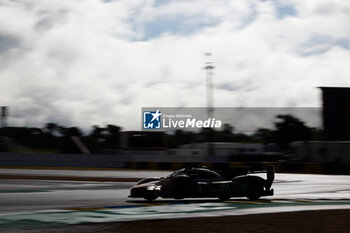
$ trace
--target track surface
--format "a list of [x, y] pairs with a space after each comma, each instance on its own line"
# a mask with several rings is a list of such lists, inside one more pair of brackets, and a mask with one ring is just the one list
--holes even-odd
[[[56, 224], [74, 224], [92, 222], [102, 222], [170, 218], [183, 218], [192, 217], [238, 215], [307, 210], [332, 209], [350, 209], [350, 176], [307, 175], [287, 174], [277, 174], [273, 185], [276, 195], [272, 197], [268, 197], [256, 202], [250, 202], [243, 198], [232, 199], [225, 202], [219, 202], [215, 199], [190, 199], [182, 201], [167, 199], [160, 199], [151, 203], [138, 199], [128, 199], [129, 187], [134, 183], [124, 182], [69, 181], [2, 179], [0, 185], [0, 227], [27, 226], [32, 226]], [[102, 171], [69, 171], [37, 170], [17, 170], [1, 169], [0, 174], [43, 175], [72, 176], [82, 177], [86, 176], [105, 177], [124, 177], [165, 176], [169, 172]]]
[[316, 211], [290, 212], [284, 213], [262, 214], [258, 214], [238, 216], [212, 217], [177, 219], [127, 222], [119, 222], [71, 225], [51, 226], [46, 226], [19, 228], [13, 228], [1, 229], [3, 233], [62, 233], [111, 233], [170, 233], [188, 232], [195, 233], [212, 233], [214, 232], [227, 233], [237, 232], [242, 233], [257, 233], [261, 232], [266, 233], [294, 233], [298, 232], [307, 233], [348, 233], [350, 225], [350, 210], [320, 210]]

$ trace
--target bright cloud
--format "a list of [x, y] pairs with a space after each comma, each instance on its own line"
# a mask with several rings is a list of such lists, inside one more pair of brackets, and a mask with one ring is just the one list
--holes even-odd
[[178, 0], [161, 1], [139, 0], [100, 1], [96, 0], [75, 1], [49, 0], [0, 1], [0, 106], [10, 106], [10, 125], [41, 126], [49, 121], [86, 128], [94, 124], [116, 124], [128, 129], [140, 129], [141, 107], [202, 107], [206, 105], [205, 74], [202, 68], [205, 63], [204, 52], [213, 52], [214, 72], [214, 106], [227, 107], [276, 107], [320, 106], [320, 91], [315, 87], [324, 86], [349, 86], [350, 42], [350, 29], [347, 24], [350, 20], [350, 3], [346, 0], [240, 0], [194, 0], [190, 1]]

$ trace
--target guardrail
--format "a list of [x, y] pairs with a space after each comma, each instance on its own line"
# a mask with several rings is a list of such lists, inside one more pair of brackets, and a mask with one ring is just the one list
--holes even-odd
[[0, 153], [0, 168], [44, 168], [67, 169], [109, 169], [122, 168], [133, 169], [156, 170], [175, 170], [183, 167], [196, 166], [206, 166], [213, 169], [220, 169], [232, 166], [249, 166], [255, 169], [263, 169], [269, 166], [274, 166], [277, 173], [294, 173], [317, 174], [350, 174], [350, 164], [338, 162], [330, 162], [326, 163], [318, 162], [229, 162], [223, 161], [207, 162], [203, 161], [203, 157], [195, 157], [184, 159], [180, 157], [165, 157], [167, 156], [153, 158], [148, 155], [128, 156], [130, 155], [112, 155], [90, 154], [22, 154]]

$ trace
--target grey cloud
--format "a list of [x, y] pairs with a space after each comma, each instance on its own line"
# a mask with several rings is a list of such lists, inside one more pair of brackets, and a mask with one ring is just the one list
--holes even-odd
[[300, 54], [304, 56], [313, 56], [321, 54], [326, 52], [330, 50], [332, 47], [337, 46], [341, 47], [348, 50], [350, 49], [350, 39], [346, 38], [335, 38], [331, 35], [321, 35], [313, 34], [315, 35], [311, 35], [310, 39], [308, 39], [308, 41], [304, 43], [300, 46]]
[[[143, 32], [137, 32], [133, 21], [126, 21], [132, 17], [141, 19], [149, 17], [148, 23], [154, 19], [162, 20], [164, 13], [178, 14], [179, 8], [168, 6], [161, 9], [144, 7], [141, 0], [138, 6], [127, 7], [130, 1], [118, 1], [107, 4], [95, 1], [74, 4], [70, 1], [62, 2], [57, 0], [55, 8], [32, 0], [30, 8], [16, 7], [24, 3], [18, 2], [8, 14], [14, 17], [22, 16], [21, 20], [15, 21], [5, 30], [0, 26], [0, 54], [8, 56], [13, 49], [25, 49], [26, 54], [17, 54], [15, 59], [7, 60], [7, 65], [0, 65], [0, 77], [2, 81], [0, 88], [0, 105], [10, 105], [12, 114], [9, 121], [37, 125], [42, 125], [49, 121], [86, 128], [102, 122], [112, 122], [128, 129], [139, 129], [140, 107], [145, 106], [205, 106], [205, 72], [201, 68], [205, 61], [204, 52], [212, 51], [215, 67], [214, 81], [215, 91], [214, 96], [215, 106], [316, 106], [320, 104], [315, 87], [323, 85], [348, 85], [350, 54], [348, 49], [349, 41], [339, 24], [343, 18], [338, 19], [338, 15], [328, 15], [302, 18], [302, 14], [281, 19], [276, 18], [275, 6], [258, 1], [231, 1], [232, 6], [228, 7], [229, 1], [219, 1], [224, 5], [206, 8], [203, 14], [197, 8], [192, 13], [193, 1], [182, 1], [182, 9], [187, 8], [185, 19], [203, 17], [204, 22], [213, 18], [221, 20], [219, 24], [199, 31], [195, 30], [187, 35], [160, 35], [149, 40], [135, 42], [127, 36], [115, 36], [116, 32], [120, 35], [135, 35], [142, 39]], [[324, 46], [328, 50], [309, 56], [300, 56], [299, 51], [316, 51]], [[310, 40], [314, 34], [330, 36], [331, 40], [320, 41]], [[329, 22], [328, 27], [319, 29], [325, 22]], [[298, 12], [302, 3], [296, 2]], [[236, 28], [248, 22], [249, 26]], [[251, 3], [255, 5], [253, 16]], [[265, 18], [260, 16], [261, 11], [265, 13]], [[212, 1], [202, 1], [210, 5]], [[129, 28], [135, 29], [130, 33]]]
[[38, 18], [36, 24], [35, 23], [35, 28], [39, 30], [43, 30], [45, 31], [50, 29], [56, 26], [62, 25], [64, 23], [68, 13], [68, 10], [64, 9], [60, 9], [62, 10], [50, 11], [45, 11], [43, 10], [38, 12], [37, 14]]
[[0, 56], [2, 56], [9, 51], [14, 48], [16, 48], [20, 47], [21, 43], [21, 41], [18, 37], [7, 34], [1, 33], [0, 31]]
[[244, 80], [236, 81], [238, 80], [232, 80], [232, 82], [222, 82], [215, 85], [214, 84], [215, 89], [222, 90], [230, 91], [235, 92], [251, 92], [257, 89], [258, 89], [258, 87], [256, 83], [249, 79]]

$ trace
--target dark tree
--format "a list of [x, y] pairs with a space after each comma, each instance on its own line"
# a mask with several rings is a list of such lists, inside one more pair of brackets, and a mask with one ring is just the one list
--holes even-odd
[[105, 137], [105, 147], [111, 149], [115, 149], [119, 148], [119, 143], [120, 139], [119, 135], [121, 130], [121, 127], [114, 125], [108, 124], [105, 131], [106, 132]]
[[274, 142], [275, 138], [275, 131], [274, 131], [270, 129], [262, 128], [260, 128], [255, 132], [254, 137], [255, 141], [266, 144], [269, 143]]
[[81, 131], [78, 127], [70, 127], [66, 128], [62, 126], [59, 127], [59, 132], [63, 135], [62, 138], [62, 152], [65, 153], [82, 153], [81, 151], [75, 143], [73, 142], [72, 137], [76, 137], [81, 138], [83, 135]]
[[224, 142], [230, 142], [234, 141], [234, 127], [229, 124], [224, 124], [222, 130], [220, 131], [216, 131], [215, 134], [216, 134], [215, 138], [217, 141]]
[[114, 125], [110, 124], [105, 127], [100, 127], [96, 125], [94, 125], [92, 130], [90, 134], [85, 138], [86, 142], [89, 147], [90, 151], [94, 153], [116, 153], [116, 150], [120, 148], [120, 135], [121, 127]]
[[280, 145], [282, 149], [288, 149], [289, 145], [290, 142], [295, 141], [306, 141], [310, 140], [312, 136], [312, 132], [311, 128], [307, 127], [302, 121], [295, 117], [287, 114], [288, 115], [277, 115], [276, 117], [278, 121], [276, 121], [274, 125], [276, 129], [275, 134], [275, 138], [276, 142]]

